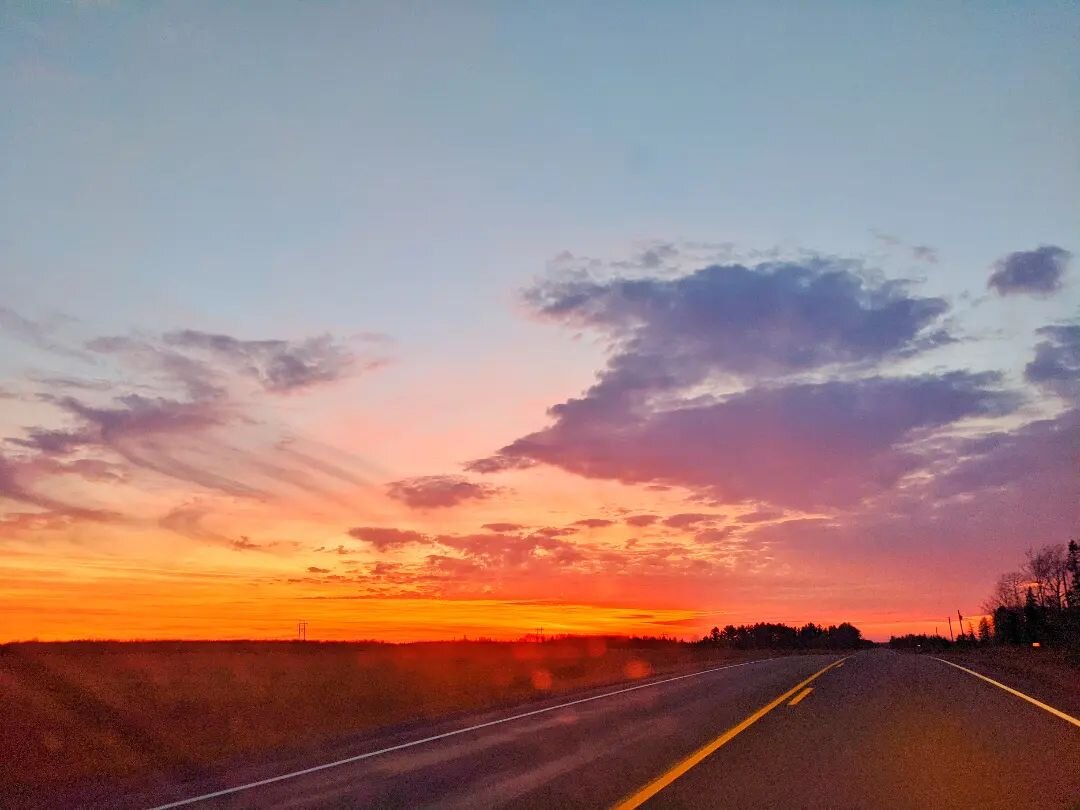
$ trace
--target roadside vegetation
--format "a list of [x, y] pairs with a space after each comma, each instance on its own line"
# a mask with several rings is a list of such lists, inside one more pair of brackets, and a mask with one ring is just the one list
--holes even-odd
[[969, 621], [965, 627], [962, 621], [954, 640], [937, 635], [908, 635], [890, 638], [889, 645], [896, 649], [933, 651], [1028, 647], [1034, 649], [1048, 648], [1061, 651], [1061, 660], [1080, 666], [1080, 545], [1074, 540], [1066, 544], [1053, 544], [1029, 551], [1020, 569], [1000, 575], [989, 600], [982, 606], [984, 613], [976, 625]]
[[847, 650], [873, 646], [873, 642], [862, 639], [861, 631], [852, 624], [845, 622], [838, 625], [824, 626], [810, 623], [797, 627], [775, 623], [758, 623], [751, 625], [728, 625], [723, 628], [713, 627], [709, 634], [703, 637], [696, 645], [703, 648], [744, 650], [761, 649], [788, 650]]

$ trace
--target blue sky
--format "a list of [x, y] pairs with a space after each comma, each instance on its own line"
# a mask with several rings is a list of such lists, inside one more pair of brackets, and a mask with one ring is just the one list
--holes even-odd
[[48, 278], [76, 293], [106, 319], [147, 319], [146, 304], [256, 329], [266, 316], [303, 329], [305, 304], [341, 329], [359, 321], [393, 332], [449, 331], [439, 301], [486, 318], [506, 318], [493, 304], [559, 249], [610, 254], [641, 238], [730, 240], [759, 249], [785, 242], [845, 255], [866, 248], [870, 228], [935, 247], [949, 263], [943, 288], [977, 287], [989, 261], [1020, 246], [1066, 241], [1076, 233], [1078, 104], [1075, 44], [1080, 23], [1068, 4], [906, 5], [902, 8], [854, 3], [725, 8], [717, 4], [676, 3], [662, 14], [651, 4], [257, 4], [6, 3], [4, 7], [4, 207], [0, 234], [16, 273], [4, 273], [4, 296], [48, 307], [48, 293], [30, 279]]

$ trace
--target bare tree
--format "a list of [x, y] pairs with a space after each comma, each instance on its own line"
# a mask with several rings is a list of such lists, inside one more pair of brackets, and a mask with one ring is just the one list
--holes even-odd
[[1019, 609], [1023, 607], [1025, 590], [1030, 578], [1023, 572], [1016, 571], [1003, 574], [999, 577], [992, 595], [983, 606], [984, 613], [993, 614], [997, 608], [1002, 607], [1009, 609]]
[[1024, 572], [1028, 577], [1040, 606], [1060, 611], [1064, 606], [1068, 584], [1068, 557], [1065, 544], [1052, 544], [1035, 551], [1029, 549]]

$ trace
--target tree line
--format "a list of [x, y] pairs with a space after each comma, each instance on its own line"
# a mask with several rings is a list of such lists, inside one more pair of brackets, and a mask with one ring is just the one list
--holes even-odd
[[845, 622], [838, 625], [823, 626], [811, 623], [796, 627], [778, 623], [761, 622], [748, 625], [727, 625], [722, 629], [715, 627], [696, 644], [708, 647], [725, 647], [737, 649], [853, 649], [872, 645], [872, 641], [863, 641], [861, 631], [852, 624]]
[[890, 646], [901, 649], [939, 650], [953, 646], [1032, 645], [1066, 647], [1080, 656], [1080, 544], [1073, 540], [1066, 544], [1052, 544], [1028, 552], [1020, 569], [1000, 575], [989, 599], [981, 606], [985, 614], [976, 625], [962, 626], [954, 642], [937, 635], [910, 635], [890, 638]]
[[[1037, 644], [1055, 646], [1068, 646], [1080, 650], [1080, 544], [1074, 539], [1067, 544], [1051, 544], [1037, 550], [1030, 550], [1021, 569], [1000, 575], [991, 596], [982, 609], [992, 617], [992, 621], [982, 620], [977, 641], [1005, 644]], [[984, 634], [983, 621], [989, 626]]]

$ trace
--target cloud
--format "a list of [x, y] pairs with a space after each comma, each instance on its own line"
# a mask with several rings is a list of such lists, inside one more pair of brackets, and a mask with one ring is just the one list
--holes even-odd
[[736, 531], [735, 527], [727, 527], [720, 529], [709, 529], [697, 533], [694, 538], [696, 542], [706, 544], [717, 544], [725, 542], [730, 539], [735, 535]]
[[273, 393], [286, 393], [337, 380], [354, 367], [357, 358], [349, 348], [328, 334], [297, 341], [275, 339], [259, 340], [243, 340], [227, 335], [187, 329], [166, 333], [162, 338], [167, 345], [184, 349], [201, 351], [225, 363], [236, 371], [257, 381], [262, 388]]
[[1064, 275], [1072, 255], [1069, 251], [1057, 246], [1043, 245], [1034, 250], [1011, 253], [996, 262], [994, 271], [990, 277], [987, 286], [1003, 296], [1017, 294], [1051, 295], [1061, 289]]
[[53, 328], [25, 317], [9, 308], [0, 306], [0, 331], [5, 332], [21, 342], [50, 353], [71, 358], [85, 362], [91, 361], [91, 357], [84, 352], [69, 347], [53, 338]]
[[[241, 497], [267, 497], [265, 491], [219, 472], [222, 459], [209, 457], [195, 443], [198, 437], [210, 429], [224, 426], [237, 419], [237, 414], [225, 403], [214, 401], [185, 401], [131, 394], [115, 398], [113, 407], [92, 406], [71, 397], [51, 399], [56, 405], [80, 419], [83, 424], [78, 430], [48, 436], [45, 444], [37, 437], [39, 450], [50, 441], [58, 451], [69, 450], [79, 446], [104, 448], [117, 454], [132, 466]], [[29, 442], [36, 438], [32, 432]]]
[[803, 371], [839, 364], [865, 363], [918, 352], [952, 340], [942, 328], [931, 329], [948, 308], [944, 299], [913, 296], [902, 282], [872, 280], [852, 262], [815, 257], [799, 263], [764, 263], [751, 267], [735, 264], [710, 266], [676, 278], [618, 278], [602, 282], [585, 277], [542, 282], [526, 292], [526, 300], [542, 316], [574, 327], [597, 330], [609, 339], [613, 355], [590, 394], [591, 399], [645, 395], [690, 386], [716, 375], [750, 378]]
[[1025, 366], [1025, 379], [1067, 399], [1080, 400], [1080, 324], [1049, 325], [1039, 329], [1036, 333], [1045, 338], [1035, 346], [1035, 357]]
[[685, 405], [663, 409], [635, 408], [590, 395], [551, 409], [557, 418], [551, 426], [507, 444], [494, 458], [527, 458], [591, 478], [612, 479], [631, 484], [658, 484], [687, 487], [706, 500], [722, 503], [753, 501], [794, 508], [849, 505], [892, 486], [923, 463], [917, 451], [907, 446], [923, 432], [969, 417], [1001, 414], [1014, 408], [1017, 397], [1000, 389], [997, 374], [952, 373], [898, 378], [881, 377], [755, 388], [717, 400], [696, 399]]
[[599, 518], [587, 518], [574, 521], [572, 525], [591, 529], [602, 528], [614, 525], [615, 521]]
[[781, 510], [761, 508], [752, 512], [742, 514], [737, 517], [737, 522], [745, 524], [762, 522], [776, 520], [783, 517], [785, 513]]
[[496, 533], [507, 533], [520, 531], [525, 528], [523, 525], [509, 522], [495, 522], [483, 524], [481, 528], [483, 528]]
[[[994, 568], [987, 569], [987, 559], [1012, 559], [1025, 548], [1072, 537], [1080, 515], [1076, 473], [1076, 436], [1080, 435], [1080, 409], [1071, 409], [1051, 419], [1041, 419], [1007, 431], [996, 431], [976, 438], [955, 440], [943, 446], [940, 471], [885, 494], [873, 507], [824, 519], [790, 520], [747, 529], [747, 536], [754, 542], [783, 546], [783, 557], [791, 566], [810, 565], [834, 571], [834, 577], [861, 576], [860, 571], [890, 571], [901, 584], [916, 578], [927, 588], [942, 588], [960, 603], [977, 604], [992, 585]], [[888, 581], [879, 579], [884, 592]]]
[[415, 531], [392, 528], [374, 527], [356, 527], [348, 530], [348, 534], [357, 539], [368, 543], [380, 551], [385, 551], [412, 544], [430, 544], [430, 540], [424, 535]]
[[1080, 434], [1080, 407], [1065, 412], [1052, 419], [1037, 420], [1012, 431], [995, 432], [960, 443], [952, 449], [952, 455], [959, 459], [951, 469], [933, 478], [932, 493], [937, 499], [981, 493], [991, 496], [1008, 489], [1022, 488], [1031, 498], [1031, 505], [1040, 510], [1069, 502], [1071, 491], [1073, 519], [1080, 517], [1076, 504], [1080, 502], [1076, 482], [1077, 438]]
[[661, 518], [657, 515], [649, 514], [643, 514], [626, 517], [623, 521], [630, 526], [639, 527], [646, 527], [653, 524]]
[[202, 522], [210, 514], [210, 510], [197, 504], [185, 504], [171, 510], [158, 520], [158, 525], [163, 528], [189, 538], [216, 545], [226, 546], [238, 551], [255, 550], [264, 550], [264, 545], [252, 542], [248, 536], [231, 537], [207, 528]]
[[317, 567], [315, 566], [310, 566], [306, 569], [308, 573], [319, 574], [327, 574], [331, 573], [331, 569]]
[[710, 522], [723, 517], [718, 515], [701, 513], [679, 513], [667, 517], [662, 521], [664, 526], [680, 529], [691, 527], [704, 522]]
[[120, 515], [113, 511], [78, 506], [42, 493], [31, 487], [26, 479], [38, 477], [40, 470], [35, 459], [23, 460], [13, 460], [0, 456], [0, 498], [37, 507], [60, 518], [71, 520], [83, 520], [99, 522], [114, 522], [120, 520]]
[[472, 482], [461, 476], [445, 475], [431, 475], [400, 480], [387, 484], [387, 492], [389, 496], [415, 509], [445, 508], [456, 506], [467, 501], [485, 500], [493, 497], [503, 491], [500, 487]]
[[557, 564], [572, 563], [582, 558], [581, 552], [573, 545], [563, 540], [534, 533], [526, 537], [493, 533], [469, 535], [440, 535], [433, 538], [438, 544], [462, 553], [466, 558], [492, 566], [503, 568], [520, 567], [532, 562], [542, 560]]

